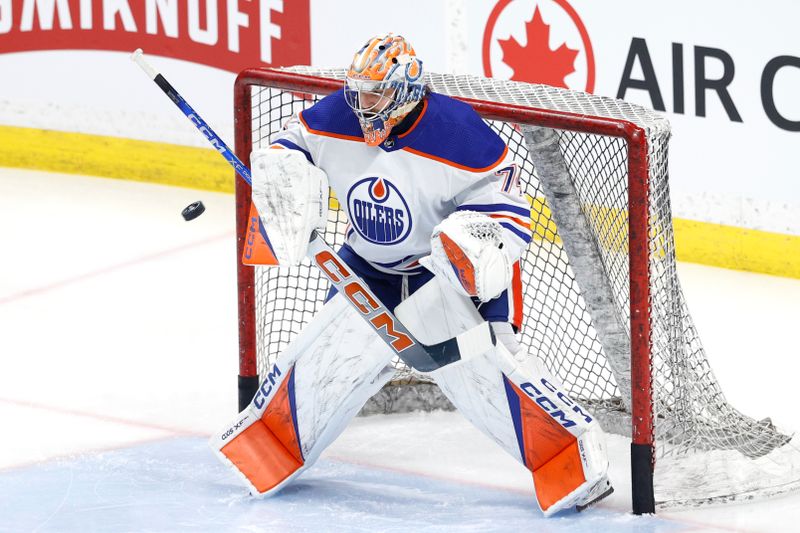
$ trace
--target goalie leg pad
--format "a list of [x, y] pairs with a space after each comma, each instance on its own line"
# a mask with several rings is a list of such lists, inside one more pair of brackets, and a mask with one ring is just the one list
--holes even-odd
[[[443, 392], [465, 417], [531, 471], [538, 504], [546, 516], [581, 503], [606, 479], [608, 463], [603, 432], [588, 411], [568, 396], [559, 382], [536, 357], [521, 353], [512, 355], [508, 347], [515, 348], [509, 338], [510, 326], [495, 325], [496, 335], [501, 342], [484, 353], [452, 363], [430, 373]], [[430, 282], [397, 307], [396, 314], [409, 330], [423, 342], [437, 342], [443, 337], [452, 337], [475, 326], [482, 320], [471, 301], [452, 290], [448, 284], [435, 277]]]
[[[218, 438], [225, 443], [218, 449], [218, 453], [234, 466], [250, 487], [253, 494], [263, 494], [277, 488], [304, 467], [305, 462], [298, 435], [294, 405], [293, 368], [291, 368], [288, 377], [277, 386], [277, 391], [269, 405], [262, 405], [264, 411], [260, 411], [256, 405], [252, 404], [243, 412], [234, 424]], [[264, 389], [274, 387], [275, 383], [268, 378], [262, 385], [257, 394], [263, 394]]]
[[573, 507], [584, 499], [593, 488], [605, 478], [608, 466], [603, 432], [589, 413], [559, 390], [555, 380], [545, 369], [533, 370], [519, 369], [512, 378], [504, 374], [504, 384], [517, 439], [521, 461], [531, 471], [538, 502], [543, 512], [548, 516], [562, 509]]
[[388, 366], [394, 354], [344, 300], [341, 296], [335, 296], [316, 316], [278, 358], [250, 404], [225, 430], [211, 439], [210, 445], [220, 459], [232, 467], [254, 495], [265, 495], [274, 493], [314, 463], [324, 449], [336, 438], [369, 398], [394, 376], [394, 367]]
[[580, 503], [598, 483], [605, 479], [608, 466], [603, 432], [588, 411], [564, 394], [555, 378], [539, 364], [519, 365], [500, 342], [490, 352], [468, 360], [446, 366], [431, 373], [442, 391], [466, 418], [531, 471], [538, 504], [546, 517]]

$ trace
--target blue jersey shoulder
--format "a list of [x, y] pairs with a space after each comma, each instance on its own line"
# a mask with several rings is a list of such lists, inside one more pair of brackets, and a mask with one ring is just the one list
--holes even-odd
[[423, 131], [416, 135], [408, 147], [418, 152], [472, 170], [488, 169], [501, 161], [506, 152], [506, 144], [480, 117], [469, 105], [441, 94], [431, 93], [428, 97], [429, 108], [418, 126]]
[[302, 121], [310, 132], [322, 135], [326, 135], [350, 137], [355, 137], [363, 142], [363, 136], [360, 126], [356, 117], [345, 101], [343, 90], [339, 90], [323, 98], [311, 107], [303, 111], [300, 116]]

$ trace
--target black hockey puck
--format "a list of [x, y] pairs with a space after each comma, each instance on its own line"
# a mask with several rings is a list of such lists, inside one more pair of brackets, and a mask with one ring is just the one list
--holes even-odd
[[182, 210], [181, 214], [183, 218], [187, 221], [193, 220], [202, 214], [205, 210], [204, 204], [200, 200], [189, 205]]

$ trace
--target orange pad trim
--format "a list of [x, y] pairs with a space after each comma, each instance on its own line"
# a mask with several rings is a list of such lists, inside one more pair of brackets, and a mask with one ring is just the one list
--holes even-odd
[[[507, 387], [511, 389], [516, 397], [517, 405], [513, 405], [514, 397], [508, 397], [517, 432], [526, 467], [532, 472], [537, 496], [541, 508], [545, 510], [577, 488], [586, 481], [578, 446], [577, 438], [548, 414], [542, 406], [529, 394], [523, 391], [504, 376]], [[539, 391], [531, 383], [521, 385], [535, 395]], [[539, 394], [538, 399], [545, 406], [551, 401]]]
[[252, 484], [259, 493], [263, 493], [275, 487], [300, 468], [303, 463], [298, 461], [283, 445], [261, 420], [257, 420], [220, 450]]
[[542, 509], [547, 509], [573, 491], [586, 481], [580, 456], [577, 441], [575, 441], [557, 455], [544, 464], [537, 470], [533, 472], [534, 484], [536, 488], [536, 495]]
[[276, 438], [282, 443], [285, 448], [301, 465], [304, 461], [295, 423], [295, 411], [293, 407], [294, 387], [294, 366], [282, 383], [260, 419]]
[[476, 296], [477, 292], [475, 278], [475, 272], [472, 263], [463, 251], [447, 234], [443, 232], [439, 234], [439, 238], [442, 243], [445, 252], [461, 283], [466, 292], [471, 296]]
[[260, 265], [275, 266], [279, 264], [277, 259], [270, 245], [265, 237], [266, 233], [263, 229], [256, 206], [251, 203], [247, 227], [245, 231], [243, 252], [242, 257], [242, 263], [246, 265]]
[[259, 493], [263, 493], [275, 487], [303, 466], [304, 462], [295, 421], [294, 396], [294, 367], [283, 381], [260, 418], [233, 439], [220, 450], [253, 485]]

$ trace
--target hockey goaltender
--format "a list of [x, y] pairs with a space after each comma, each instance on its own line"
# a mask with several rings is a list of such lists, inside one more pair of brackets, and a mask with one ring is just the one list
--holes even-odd
[[499, 136], [466, 104], [430, 91], [423, 82], [423, 66], [409, 43], [400, 35], [387, 34], [372, 38], [355, 54], [343, 87], [295, 116], [270, 140], [271, 146], [251, 153], [253, 200], [281, 265], [297, 264], [308, 252], [309, 234], [325, 228], [329, 186], [346, 209], [349, 222], [345, 244], [330, 259], [328, 277], [359, 277], [371, 292], [354, 282], [338, 292], [334, 286], [324, 307], [280, 355], [250, 405], [210, 443], [218, 456], [235, 470], [254, 496], [273, 495], [312, 465], [372, 395], [393, 377], [395, 349], [359, 316], [359, 308], [386, 306], [416, 338], [441, 340], [488, 321], [495, 341], [488, 349], [428, 371], [430, 376], [465, 417], [532, 472], [537, 502], [546, 516], [571, 507], [581, 509], [611, 493], [604, 434], [592, 415], [563, 392], [561, 384], [538, 359], [522, 351], [514, 333], [523, 319], [518, 259], [531, 239], [530, 206], [519, 189], [520, 168]]

